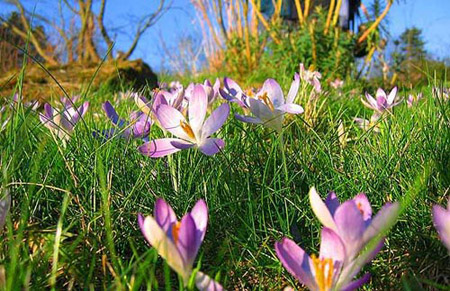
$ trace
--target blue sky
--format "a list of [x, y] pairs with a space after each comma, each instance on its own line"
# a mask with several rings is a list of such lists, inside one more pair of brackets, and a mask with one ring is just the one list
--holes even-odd
[[[427, 51], [440, 58], [450, 57], [450, 0], [400, 0], [400, 3], [395, 3], [388, 16], [390, 33], [393, 38], [397, 37], [407, 27], [415, 26], [422, 29]], [[142, 58], [156, 70], [160, 69], [165, 60], [162, 48], [162, 42], [170, 49], [175, 49], [179, 38], [191, 35], [198, 38], [200, 31], [194, 10], [189, 0], [173, 0], [173, 9], [166, 13], [155, 26], [151, 27], [142, 38], [132, 58]], [[118, 27], [120, 32], [117, 36], [117, 47], [127, 47], [131, 40], [131, 36], [125, 35], [135, 29], [130, 23], [134, 17], [152, 9], [159, 1], [155, 0], [109, 0], [106, 13], [106, 23], [112, 27]], [[56, 15], [54, 3], [58, 0], [24, 0], [28, 7], [33, 7], [36, 3], [36, 10], [46, 15]], [[9, 10], [4, 4], [0, 4], [0, 12]], [[368, 4], [368, 0], [362, 2]]]

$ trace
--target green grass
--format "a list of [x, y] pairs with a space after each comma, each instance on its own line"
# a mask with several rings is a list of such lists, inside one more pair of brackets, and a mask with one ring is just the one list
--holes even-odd
[[[380, 134], [360, 130], [352, 121], [354, 116], [370, 118], [371, 112], [362, 107], [359, 97], [350, 97], [346, 91], [343, 97], [324, 96], [324, 109], [312, 127], [300, 115], [287, 120], [283, 133], [283, 141], [274, 133], [259, 126], [240, 123], [231, 116], [218, 134], [226, 143], [225, 150], [211, 158], [191, 149], [174, 154], [170, 158], [152, 159], [141, 155], [136, 149], [142, 141], [128, 141], [117, 138], [104, 142], [91, 136], [93, 131], [112, 127], [100, 108], [101, 102], [112, 99], [114, 93], [106, 88], [87, 93], [82, 99], [91, 101], [91, 107], [65, 148], [54, 140], [47, 129], [40, 124], [37, 114], [21, 106], [9, 109], [12, 119], [0, 136], [2, 187], [9, 190], [13, 201], [0, 246], [0, 263], [5, 269], [7, 289], [75, 288], [80, 289], [175, 289], [179, 287], [176, 276], [147, 244], [137, 226], [137, 213], [152, 214], [155, 199], [160, 196], [171, 204], [179, 217], [191, 208], [199, 198], [205, 199], [209, 208], [209, 226], [200, 253], [202, 271], [219, 280], [228, 289], [280, 289], [287, 285], [300, 286], [282, 267], [274, 253], [274, 242], [285, 236], [291, 237], [311, 253], [318, 253], [320, 225], [309, 206], [307, 192], [313, 184], [324, 197], [328, 190], [334, 190], [343, 201], [361, 192], [366, 192], [375, 212], [387, 201], [401, 201], [407, 207], [386, 239], [386, 245], [372, 263], [364, 268], [373, 275], [365, 290], [413, 290], [416, 283], [427, 289], [435, 288], [444, 290], [450, 283], [449, 258], [432, 225], [431, 206], [435, 203], [445, 204], [449, 195], [450, 183], [450, 105], [432, 97], [431, 86], [423, 88], [425, 98], [416, 106], [408, 109], [404, 102], [382, 121], [384, 128]], [[345, 148], [340, 145], [337, 132], [339, 120], [343, 122], [351, 140]], [[137, 107], [130, 101], [123, 101], [118, 110], [124, 117]], [[154, 126], [151, 133], [152, 138], [161, 136], [161, 131]]]

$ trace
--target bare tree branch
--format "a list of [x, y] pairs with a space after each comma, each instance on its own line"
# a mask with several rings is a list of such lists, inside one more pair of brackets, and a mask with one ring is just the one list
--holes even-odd
[[139, 41], [142, 36], [147, 29], [153, 25], [167, 12], [171, 5], [172, 1], [165, 8], [165, 4], [166, 0], [160, 0], [159, 6], [158, 7], [155, 12], [150, 15], [148, 15], [142, 19], [139, 23], [138, 28], [133, 41], [127, 52], [126, 52], [122, 55], [118, 58], [124, 60], [129, 58], [136, 48]]
[[106, 0], [102, 0], [101, 3], [101, 5], [99, 13], [97, 17], [97, 22], [101, 33], [108, 47], [111, 51], [109, 55], [108, 54], [108, 59], [113, 59], [113, 42], [109, 36], [107, 31], [104, 25], [104, 17], [106, 5]]
[[40, 57], [42, 57], [48, 64], [52, 65], [56, 65], [57, 61], [52, 57], [47, 54], [41, 44], [36, 37], [26, 16], [26, 13], [24, 8], [18, 0], [13, 0], [8, 2], [14, 4], [19, 11], [20, 18], [23, 26], [25, 30], [22, 30], [18, 27], [10, 23], [2, 17], [1, 20], [4, 26], [10, 28], [12, 31], [14, 33], [22, 38], [27, 41], [29, 40], [33, 45]]

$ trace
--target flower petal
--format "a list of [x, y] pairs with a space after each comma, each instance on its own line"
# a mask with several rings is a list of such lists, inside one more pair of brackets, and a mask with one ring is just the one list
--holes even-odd
[[203, 125], [202, 130], [202, 139], [204, 139], [208, 137], [214, 133], [221, 128], [227, 119], [230, 111], [230, 108], [229, 104], [224, 104], [220, 105], [217, 109], [213, 111], [209, 117], [208, 117]]
[[162, 127], [174, 135], [182, 139], [186, 140], [193, 141], [189, 135], [185, 132], [181, 126], [181, 123], [186, 122], [186, 120], [182, 113], [170, 106], [163, 104], [161, 104], [157, 109], [155, 114]]
[[315, 187], [312, 187], [309, 192], [309, 198], [311, 207], [316, 216], [322, 224], [323, 225], [328, 228], [332, 229], [333, 231], [337, 232], [337, 227], [334, 220], [332, 215], [326, 204], [323, 202], [316, 190]]
[[354, 200], [349, 200], [340, 205], [336, 211], [334, 217], [335, 222], [337, 226], [338, 230], [337, 232], [343, 241], [345, 245], [348, 259], [351, 260], [359, 253], [363, 245], [363, 236], [366, 226], [362, 214], [359, 210]]
[[360, 278], [356, 280], [351, 282], [347, 285], [342, 288], [341, 290], [344, 291], [351, 291], [356, 290], [368, 282], [370, 278], [370, 274], [368, 273], [366, 273]]
[[169, 204], [164, 200], [160, 198], [158, 198], [155, 203], [154, 212], [154, 217], [159, 226], [163, 229], [163, 231], [167, 233], [169, 229], [172, 224], [177, 222], [176, 214], [175, 213]]
[[201, 291], [222, 291], [223, 287], [217, 282], [212, 279], [207, 275], [199, 271], [196, 274], [195, 281], [196, 287]]
[[187, 143], [182, 140], [174, 138], [162, 138], [160, 139], [152, 140], [141, 145], [138, 149], [141, 154], [154, 158], [163, 157], [172, 154], [181, 150], [181, 148], [174, 145], [174, 142]]
[[165, 259], [168, 265], [183, 278], [189, 278], [190, 274], [190, 270], [186, 269], [182, 258], [176, 246], [166, 234], [156, 221], [152, 216], [148, 216], [142, 221], [141, 217], [141, 225], [140, 223], [141, 230], [144, 236], [151, 246], [155, 248], [160, 256]]
[[189, 100], [189, 123], [191, 127], [194, 132], [196, 137], [200, 137], [200, 132], [202, 128], [205, 118], [207, 110], [208, 100], [206, 93], [202, 85], [197, 85], [194, 87], [193, 94]]
[[300, 83], [300, 77], [298, 73], [295, 73], [294, 78], [294, 79], [291, 84], [291, 86], [286, 99], [286, 103], [289, 104], [293, 103], [294, 100], [297, 95]]
[[397, 87], [394, 87], [391, 91], [387, 97], [387, 102], [389, 105], [393, 104], [394, 101], [397, 94], [397, 89], [398, 91]]
[[221, 139], [217, 138], [208, 138], [203, 142], [204, 143], [198, 146], [198, 147], [201, 152], [206, 155], [211, 156], [219, 152], [225, 146], [225, 142]]
[[300, 114], [304, 112], [304, 109], [299, 105], [291, 103], [287, 103], [277, 108], [278, 110], [292, 114]]
[[197, 238], [200, 243], [200, 245], [203, 240], [206, 232], [208, 220], [208, 209], [206, 204], [204, 200], [200, 199], [195, 205], [191, 211], [192, 218], [194, 219], [197, 230]]
[[264, 83], [262, 89], [258, 92], [257, 97], [265, 93], [266, 93], [273, 104], [274, 107], [277, 108], [284, 104], [285, 104], [285, 102], [283, 92], [279, 84], [273, 79], [267, 79]]
[[102, 104], [102, 108], [105, 112], [107, 116], [112, 122], [112, 123], [117, 125], [119, 121], [119, 116], [112, 105], [109, 101], [106, 101], [106, 102]]
[[332, 230], [330, 228], [324, 227], [322, 230], [321, 235], [320, 254], [320, 258], [330, 258], [341, 263], [343, 263], [345, 259], [346, 254], [346, 250], [344, 245], [340, 237]]
[[262, 124], [263, 122], [262, 120], [256, 117], [240, 115], [241, 114], [235, 114], [235, 118], [240, 121], [248, 123]]
[[195, 222], [190, 213], [187, 213], [181, 220], [178, 233], [178, 238], [176, 242], [176, 245], [185, 263], [185, 268], [191, 269], [197, 255], [200, 246], [197, 242], [197, 231], [196, 227]]
[[325, 200], [325, 204], [327, 207], [332, 216], [334, 216], [336, 210], [340, 205], [340, 203], [335, 193], [336, 192], [330, 191], [332, 192], [329, 192], [326, 199]]
[[303, 284], [307, 286], [310, 290], [318, 290], [314, 277], [310, 268], [310, 258], [301, 247], [300, 247], [293, 241], [287, 238], [283, 238], [280, 242], [275, 242], [275, 248], [277, 256], [286, 270]]
[[432, 210], [433, 220], [434, 225], [438, 233], [440, 238], [449, 251], [450, 251], [450, 210], [447, 210], [442, 207], [438, 205], [434, 205]]
[[361, 193], [359, 194], [353, 198], [353, 200], [361, 213], [362, 213], [364, 221], [370, 221], [370, 220], [372, 216], [372, 209], [369, 201], [367, 197], [364, 193]]

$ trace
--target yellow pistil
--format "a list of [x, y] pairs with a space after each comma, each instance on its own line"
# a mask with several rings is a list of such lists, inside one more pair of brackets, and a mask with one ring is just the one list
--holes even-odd
[[315, 272], [315, 279], [320, 291], [330, 291], [333, 283], [334, 261], [330, 258], [326, 258], [322, 259], [318, 258], [314, 255], [312, 255], [311, 257], [313, 264], [313, 265]]
[[254, 96], [254, 92], [250, 89], [249, 89], [245, 91], [245, 95], [253, 98]]
[[175, 244], [177, 244], [179, 236], [179, 231], [181, 226], [181, 222], [178, 222], [173, 226], [172, 231], [172, 236], [174, 240]]
[[274, 111], [274, 107], [272, 102], [267, 94], [267, 92], [265, 92], [261, 95], [263, 96], [259, 96], [259, 99], [264, 102], [263, 103], [267, 105], [271, 111]]
[[195, 139], [195, 135], [190, 125], [187, 123], [183, 121], [180, 121], [180, 125], [183, 130], [191, 139]]

